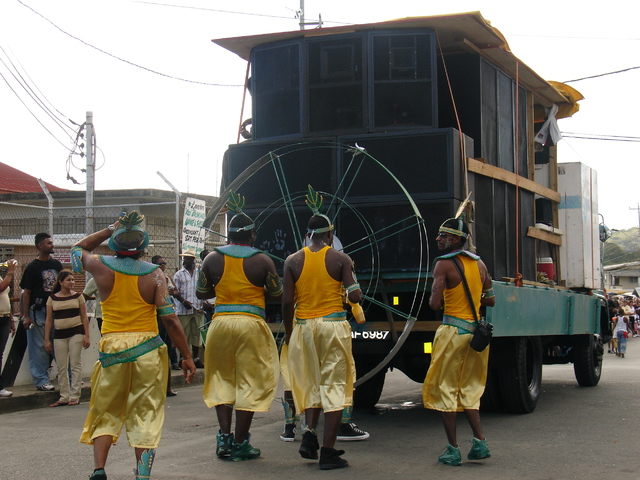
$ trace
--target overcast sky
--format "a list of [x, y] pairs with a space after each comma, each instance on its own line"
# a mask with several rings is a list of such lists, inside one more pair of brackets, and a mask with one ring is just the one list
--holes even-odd
[[[138, 1], [111, 0], [1, 0], [0, 13], [0, 161], [61, 187], [84, 190], [67, 179], [67, 173], [81, 183], [85, 182], [84, 159], [74, 156], [70, 167], [67, 160], [77, 127], [67, 120], [83, 124], [87, 110], [93, 112], [98, 147], [96, 189], [143, 188], [169, 188], [155, 172], [160, 171], [181, 191], [217, 195], [222, 157], [228, 145], [236, 141], [246, 63], [214, 43], [210, 39], [299, 29], [294, 12], [300, 8], [300, 0], [248, 0], [233, 2], [196, 0]], [[612, 0], [605, 2], [563, 0], [528, 2], [488, 0], [439, 2], [396, 0], [389, 2], [337, 0], [305, 0], [306, 20], [317, 19], [320, 12], [326, 26], [381, 21], [404, 17], [478, 11], [505, 35], [513, 53], [547, 80], [567, 81], [640, 66], [639, 2]], [[623, 229], [639, 225], [640, 123], [636, 117], [640, 109], [640, 68], [628, 71], [570, 83], [585, 96], [578, 114], [559, 122], [562, 132], [585, 136], [632, 137], [622, 141], [564, 138], [559, 146], [559, 161], [581, 161], [598, 171], [600, 212], [610, 228]], [[20, 84], [29, 84], [34, 91], [27, 93]], [[34, 99], [44, 101], [47, 112]], [[251, 116], [248, 107], [243, 118]], [[20, 83], [13, 75], [21, 74]]]

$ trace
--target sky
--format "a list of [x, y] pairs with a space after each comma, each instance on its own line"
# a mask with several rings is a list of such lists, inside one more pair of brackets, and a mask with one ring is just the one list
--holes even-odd
[[[170, 188], [156, 172], [160, 171], [179, 191], [217, 196], [223, 155], [229, 144], [236, 143], [239, 120], [251, 117], [249, 104], [241, 111], [246, 62], [210, 41], [217, 38], [297, 30], [300, 0], [246, 0], [239, 2], [192, 0], [1, 0], [0, 13], [0, 161], [63, 188], [85, 190], [84, 158], [74, 155], [68, 160], [78, 127], [85, 121], [87, 111], [92, 112], [97, 144], [95, 189]], [[631, 69], [627, 71], [569, 83], [584, 95], [578, 114], [558, 122], [565, 136], [558, 146], [560, 162], [583, 162], [598, 172], [600, 212], [609, 228], [625, 229], [640, 225], [640, 98], [640, 34], [636, 25], [640, 12], [640, 2], [615, 0], [605, 2], [564, 0], [528, 2], [489, 0], [437, 2], [401, 0], [378, 2], [354, 0], [305, 0], [306, 21], [317, 20], [320, 13], [326, 26], [383, 21], [397, 18], [478, 11], [505, 35], [513, 54], [547, 80], [566, 81]]]

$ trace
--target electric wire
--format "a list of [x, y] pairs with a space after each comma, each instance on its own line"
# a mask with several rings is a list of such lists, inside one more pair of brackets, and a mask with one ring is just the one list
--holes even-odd
[[64, 150], [69, 150], [69, 147], [62, 142], [58, 137], [45, 126], [29, 107], [15, 90], [9, 82], [0, 71], [0, 75], [10, 89], [27, 110], [42, 127], [59, 143], [66, 149]]
[[[50, 100], [47, 97], [38, 87], [21, 63], [19, 59], [15, 57], [15, 54], [9, 48], [9, 50], [17, 63], [20, 67], [22, 71], [29, 81], [40, 95], [49, 105], [54, 110], [65, 120], [76, 126], [80, 126], [66, 115], [56, 108]], [[69, 128], [73, 133], [76, 133], [74, 129], [65, 124], [65, 127]]]
[[211, 83], [187, 79], [163, 73], [138, 64], [113, 54], [93, 45], [79, 38], [64, 30], [46, 17], [38, 12], [34, 9], [20, 0], [17, 0], [18, 2], [49, 23], [59, 31], [73, 39], [99, 52], [132, 66], [163, 77], [189, 83], [209, 86], [224, 87], [241, 87], [243, 85]]
[[[24, 79], [19, 72], [15, 72], [5, 63], [4, 59], [0, 58], [0, 63], [2, 63], [12, 76], [17, 83], [44, 113], [51, 118], [58, 127], [68, 136], [71, 141], [73, 138], [63, 127], [72, 128], [67, 126], [47, 107], [24, 80]], [[15, 67], [9, 58], [9, 60], [15, 71]], [[4, 51], [0, 45], [0, 50]]]
[[640, 66], [634, 66], [636, 67], [631, 67], [623, 69], [605, 73], [579, 78], [571, 80], [567, 80], [562, 83], [569, 83], [581, 81], [596, 78], [622, 73], [638, 69], [640, 69]]

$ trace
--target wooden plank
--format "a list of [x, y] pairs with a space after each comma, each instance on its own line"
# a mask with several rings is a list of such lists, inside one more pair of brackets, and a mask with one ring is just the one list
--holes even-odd
[[527, 232], [527, 236], [550, 243], [557, 246], [562, 246], [562, 236], [547, 231], [536, 227], [529, 227]]
[[[442, 322], [438, 321], [416, 321], [412, 329], [413, 332], [419, 331], [422, 332], [435, 332]], [[386, 321], [367, 321], [363, 324], [363, 331], [390, 331], [389, 323]], [[284, 326], [280, 323], [268, 323], [271, 333], [284, 335]], [[401, 333], [404, 329], [407, 322], [405, 321], [394, 321], [393, 324], [397, 333]]]
[[545, 187], [533, 181], [501, 168], [488, 164], [476, 159], [471, 158], [467, 158], [468, 171], [482, 175], [514, 185], [518, 182], [519, 187], [549, 199], [560, 204], [561, 197], [558, 192]]

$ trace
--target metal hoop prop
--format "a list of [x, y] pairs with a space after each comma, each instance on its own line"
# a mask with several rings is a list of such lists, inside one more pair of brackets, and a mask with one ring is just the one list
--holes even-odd
[[[207, 231], [220, 235], [211, 230], [211, 226], [224, 207], [230, 191], [238, 192], [249, 183], [268, 176], [278, 185], [268, 206], [252, 217], [258, 226], [274, 221], [276, 215], [285, 216], [288, 230], [292, 233], [296, 250], [303, 246], [306, 224], [302, 226], [297, 218], [304, 211], [304, 218], [309, 218], [308, 209], [304, 205], [307, 184], [314, 185], [314, 171], [301, 172], [299, 167], [292, 165], [292, 157], [322, 149], [333, 149], [344, 158], [342, 178], [337, 178], [335, 191], [318, 190], [324, 196], [327, 215], [335, 221], [341, 214], [350, 216], [355, 220], [349, 226], [343, 225], [338, 228], [349, 228], [351, 237], [342, 249], [351, 256], [355, 254], [366, 259], [369, 282], [361, 282], [365, 309], [375, 305], [395, 315], [407, 319], [404, 328], [382, 361], [355, 382], [355, 386], [361, 385], [387, 366], [403, 345], [412, 329], [425, 298], [427, 288], [421, 288], [420, 281], [416, 281], [408, 311], [403, 312], [374, 298], [385, 271], [393, 269], [394, 265], [383, 265], [383, 245], [396, 236], [410, 234], [416, 245], [417, 257], [414, 262], [418, 269], [413, 272], [417, 279], [426, 278], [429, 258], [427, 231], [419, 209], [412, 197], [396, 176], [382, 163], [356, 144], [351, 146], [330, 142], [309, 143], [305, 142], [274, 149], [263, 155], [241, 172], [220, 192], [220, 196], [209, 211], [203, 225]], [[376, 225], [360, 210], [371, 205], [357, 198], [354, 190], [363, 191], [358, 185], [364, 173], [372, 176], [372, 172], [384, 176], [395, 193], [395, 206], [400, 205], [409, 212], [407, 216], [397, 219], [387, 225]], [[269, 250], [269, 245], [257, 245], [275, 260], [283, 262], [289, 252], [278, 255]], [[287, 175], [295, 171], [295, 182], [291, 182]], [[247, 198], [253, 198], [252, 192], [247, 190]]]

